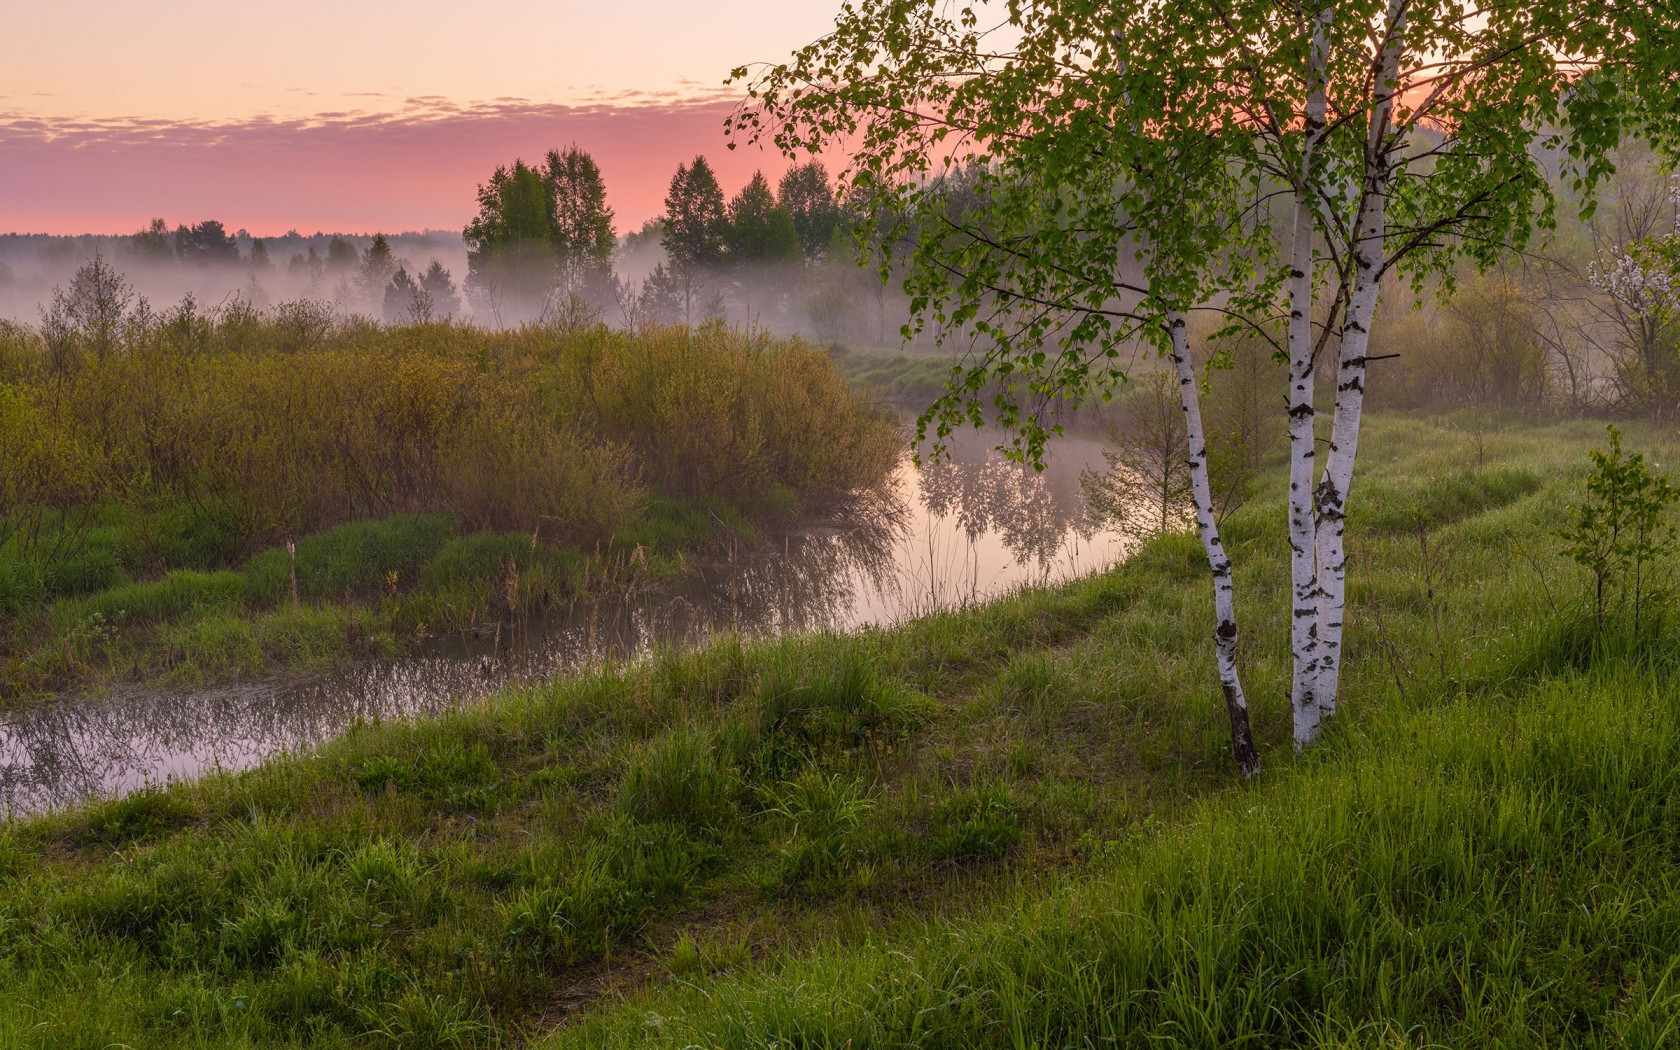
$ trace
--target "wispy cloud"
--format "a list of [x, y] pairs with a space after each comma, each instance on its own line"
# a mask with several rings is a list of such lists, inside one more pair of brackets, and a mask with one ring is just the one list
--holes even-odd
[[435, 95], [406, 98], [392, 111], [335, 111], [298, 119], [260, 116], [238, 121], [32, 118], [0, 114], [0, 169], [6, 170], [7, 192], [0, 199], [0, 230], [64, 233], [132, 231], [156, 215], [175, 223], [212, 217], [259, 234], [318, 229], [358, 231], [461, 227], [474, 210], [474, 190], [498, 163], [538, 159], [547, 149], [573, 142], [591, 151], [600, 163], [621, 228], [633, 228], [658, 211], [675, 164], [703, 152], [714, 162], [727, 189], [742, 184], [756, 167], [778, 173], [786, 162], [758, 149], [728, 150], [721, 125], [735, 103], [722, 95], [668, 101], [650, 93], [618, 93], [587, 105], [543, 105], [516, 98], [462, 104]]

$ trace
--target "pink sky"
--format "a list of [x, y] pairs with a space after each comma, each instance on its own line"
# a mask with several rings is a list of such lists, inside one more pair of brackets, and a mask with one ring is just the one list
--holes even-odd
[[696, 102], [621, 106], [575, 106], [505, 103], [410, 115], [208, 122], [15, 120], [0, 124], [0, 156], [7, 174], [0, 202], [0, 231], [72, 233], [129, 233], [158, 215], [175, 224], [213, 218], [263, 237], [291, 230], [362, 232], [461, 227], [475, 210], [475, 190], [497, 163], [539, 160], [547, 149], [576, 142], [592, 153], [601, 166], [620, 232], [628, 232], [659, 212], [675, 164], [703, 153], [714, 164], [727, 191], [733, 192], [759, 167], [774, 178], [788, 163], [778, 155], [753, 148], [727, 149], [721, 126], [732, 102]]
[[621, 233], [657, 213], [675, 165], [704, 152], [731, 193], [759, 167], [774, 177], [787, 162], [771, 152], [727, 149], [721, 123], [742, 91], [722, 84], [734, 65], [780, 60], [830, 27], [841, 0], [620, 0], [612, 5], [574, 0], [483, 0], [470, 6], [431, 0], [292, 0], [286, 5], [232, 5], [204, 0], [158, 0], [150, 4], [86, 0], [21, 6], [7, 14], [8, 39], [30, 43], [10, 50], [0, 77], [0, 232], [129, 233], [158, 216], [173, 224], [213, 218], [260, 236], [297, 230], [362, 232], [461, 227], [475, 210], [474, 191], [496, 165], [576, 142], [600, 162]]

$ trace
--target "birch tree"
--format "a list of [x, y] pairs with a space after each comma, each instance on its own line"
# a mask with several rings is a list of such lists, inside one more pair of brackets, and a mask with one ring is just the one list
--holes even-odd
[[[1382, 279], [1391, 269], [1449, 292], [1463, 262], [1486, 267], [1552, 222], [1547, 163], [1556, 164], [1584, 201], [1611, 168], [1607, 152], [1635, 131], [1673, 145], [1676, 15], [1638, 2], [1567, 6], [1538, 0], [1501, 0], [1475, 7], [1449, 0], [1035, 0], [966, 4], [934, 0], [851, 0], [829, 34], [771, 68], [735, 71], [752, 89], [728, 126], [737, 140], [769, 139], [790, 155], [826, 149], [850, 153], [842, 187], [882, 206], [864, 231], [905, 258], [883, 260], [881, 275], [901, 274], [912, 312], [906, 339], [929, 326], [944, 340], [968, 341], [945, 394], [918, 422], [941, 439], [962, 424], [1001, 423], [1011, 455], [1037, 462], [1063, 408], [1105, 397], [1124, 379], [1130, 348], [1143, 344], [1174, 360], [1191, 434], [1202, 434], [1186, 343], [1186, 314], [1211, 310], [1225, 328], [1270, 339], [1289, 367], [1282, 405], [1289, 421], [1293, 737], [1298, 748], [1313, 742], [1339, 697], [1347, 565], [1343, 535], [1363, 412], [1369, 332]], [[1191, 440], [1198, 526], [1214, 573], [1219, 670], [1232, 716], [1234, 757], [1245, 772], [1256, 767], [1237, 667], [1231, 579], [1206, 488], [1205, 441]], [[1336, 379], [1329, 440], [1319, 456], [1313, 376], [1332, 354]], [[952, 208], [952, 172], [961, 170], [965, 207]]]

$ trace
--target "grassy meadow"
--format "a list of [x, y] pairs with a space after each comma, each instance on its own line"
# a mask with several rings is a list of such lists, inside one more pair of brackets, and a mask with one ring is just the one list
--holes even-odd
[[[114, 347], [0, 324], [0, 701], [109, 677], [193, 679], [247, 674], [399, 649], [421, 636], [674, 573], [721, 542], [882, 479], [897, 462], [897, 423], [854, 392], [820, 350], [721, 325], [612, 331], [599, 324], [493, 331], [447, 323], [392, 327], [312, 315], [303, 303], [260, 314], [238, 305], [216, 313], [137, 314]], [[292, 608], [290, 542], [295, 544], [298, 608]]]
[[[1581, 574], [1554, 539], [1604, 431], [1594, 423], [1482, 427], [1380, 414], [1370, 420], [1353, 507], [1350, 635], [1342, 709], [1324, 744], [1301, 759], [1290, 754], [1282, 477], [1224, 522], [1236, 564], [1243, 666], [1265, 770], [1253, 785], [1235, 777], [1212, 663], [1210, 582], [1193, 536], [1160, 536], [1114, 572], [883, 630], [706, 647], [502, 693], [478, 708], [423, 722], [363, 725], [315, 753], [0, 827], [0, 1045], [27, 1047], [473, 1047], [1662, 1046], [1680, 1033], [1678, 719], [1671, 630], [1594, 629]], [[1628, 441], [1667, 464], [1680, 444], [1634, 427]]]

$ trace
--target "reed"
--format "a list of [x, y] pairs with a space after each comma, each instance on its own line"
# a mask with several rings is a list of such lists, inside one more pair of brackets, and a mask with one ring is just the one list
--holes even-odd
[[[823, 352], [758, 331], [720, 325], [612, 330], [603, 325], [536, 326], [497, 332], [454, 323], [384, 326], [355, 320], [336, 323], [299, 342], [288, 307], [265, 313], [243, 308], [208, 314], [140, 315], [110, 354], [57, 353], [39, 332], [0, 325], [0, 609], [35, 686], [61, 681], [74, 662], [30, 648], [62, 649], [73, 620], [84, 614], [161, 624], [201, 605], [202, 579], [171, 574], [243, 571], [242, 602], [259, 612], [282, 600], [286, 542], [297, 543], [303, 597], [324, 601], [403, 590], [435, 555], [457, 564], [465, 552], [443, 550], [451, 535], [498, 534], [489, 546], [541, 550], [554, 571], [534, 582], [555, 584], [568, 571], [554, 552], [611, 549], [615, 539], [659, 556], [690, 549], [715, 520], [775, 516], [884, 479], [900, 454], [896, 423], [853, 392]], [[485, 604], [460, 594], [450, 610]], [[44, 619], [38, 611], [60, 599], [67, 601]], [[508, 550], [488, 573], [501, 574]]]

